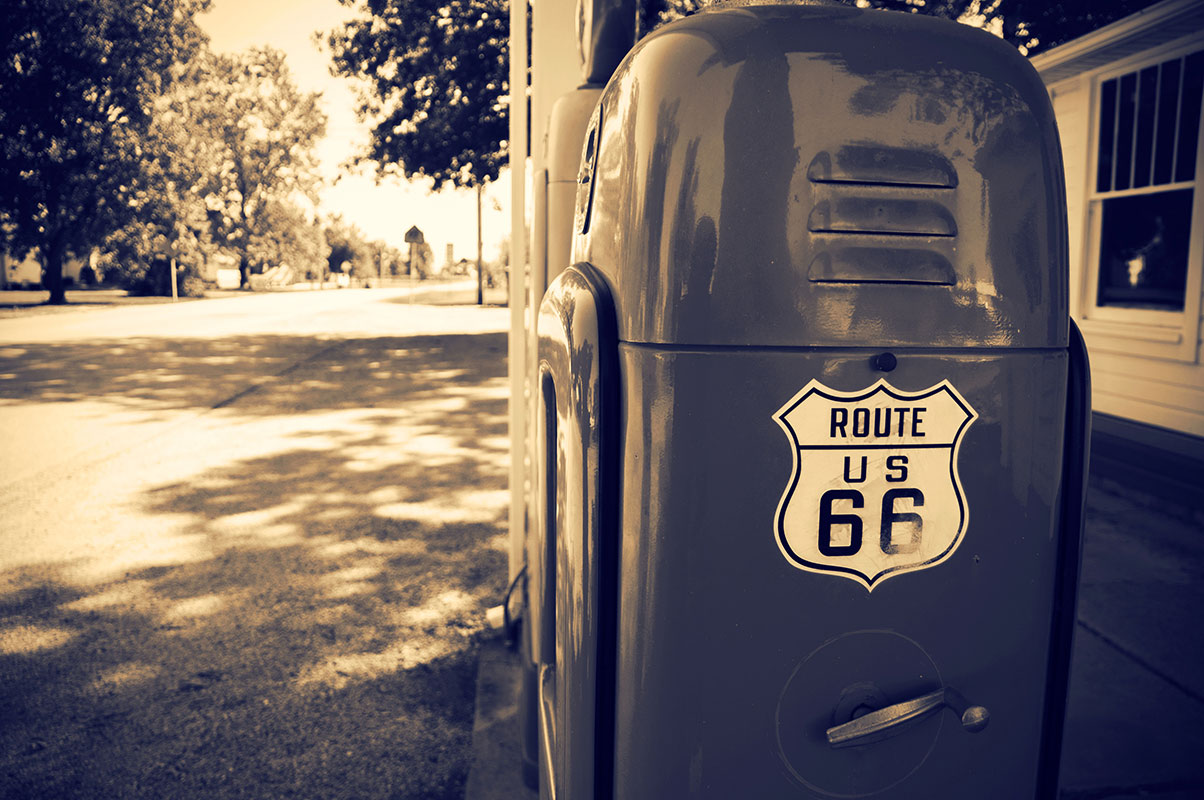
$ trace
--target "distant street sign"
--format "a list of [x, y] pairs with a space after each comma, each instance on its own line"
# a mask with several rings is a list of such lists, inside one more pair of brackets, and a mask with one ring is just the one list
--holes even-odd
[[415, 244], [424, 244], [424, 236], [422, 231], [414, 225], [405, 234], [404, 239], [406, 243]]

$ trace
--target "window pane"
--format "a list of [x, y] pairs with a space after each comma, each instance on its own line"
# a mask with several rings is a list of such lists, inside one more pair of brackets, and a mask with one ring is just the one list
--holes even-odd
[[1133, 188], [1149, 186], [1153, 148], [1154, 117], [1157, 94], [1157, 66], [1142, 70], [1140, 74], [1137, 115], [1137, 140], [1135, 154]]
[[1176, 131], [1181, 65], [1181, 60], [1165, 61], [1161, 66], [1161, 81], [1159, 93], [1155, 164], [1153, 180], [1154, 184], [1163, 184], [1172, 182], [1172, 168], [1176, 146]]
[[1105, 82], [1101, 85], [1098, 166], [1097, 191], [1104, 192], [1112, 190], [1112, 176], [1117, 80], [1113, 79]]
[[1189, 181], [1195, 178], [1196, 157], [1201, 109], [1201, 94], [1204, 89], [1204, 51], [1199, 51], [1185, 58], [1184, 81], [1177, 164], [1175, 169], [1177, 181]]
[[1118, 97], [1119, 111], [1117, 122], [1116, 145], [1116, 164], [1113, 188], [1119, 190], [1130, 188], [1132, 159], [1132, 149], [1134, 137], [1135, 107], [1137, 84], [1137, 73], [1130, 73], [1121, 77]]
[[1103, 200], [1098, 305], [1182, 311], [1184, 307], [1193, 189], [1181, 190]]

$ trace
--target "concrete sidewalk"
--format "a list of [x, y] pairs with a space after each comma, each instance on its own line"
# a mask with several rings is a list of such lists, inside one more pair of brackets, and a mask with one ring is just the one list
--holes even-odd
[[1148, 798], [1175, 800], [1204, 797], [1204, 640], [1198, 618], [1204, 607], [1204, 519], [1197, 513], [1128, 489], [1117, 482], [1092, 476], [1088, 499], [1088, 511], [1061, 778], [1062, 796], [1076, 800]]
[[[1204, 603], [1204, 516], [1127, 489], [1117, 482], [1092, 476], [1088, 499], [1088, 511], [1060, 785], [1063, 800], [1187, 800], [1204, 797], [1204, 637], [1199, 622]], [[474, 737], [475, 761], [467, 783], [466, 800], [530, 800], [536, 796], [522, 785], [520, 771], [517, 712], [519, 669], [517, 656], [504, 648], [500, 640], [483, 647], [480, 664]]]
[[477, 681], [476, 708], [473, 730], [473, 764], [468, 775], [465, 793], [467, 800], [533, 800], [538, 796], [524, 785], [521, 772], [520, 728], [517, 711], [521, 670], [517, 653], [507, 647], [500, 635], [481, 647]]

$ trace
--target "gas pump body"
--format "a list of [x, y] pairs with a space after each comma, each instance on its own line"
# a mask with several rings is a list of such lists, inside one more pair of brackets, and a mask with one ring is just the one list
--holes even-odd
[[[534, 210], [528, 307], [537, 317], [548, 286], [569, 266], [574, 232], [577, 174], [585, 131], [603, 85], [634, 43], [637, 9], [634, 0], [578, 0], [576, 7], [576, 33], [583, 85], [558, 97], [552, 108], [546, 131], [545, 168], [534, 175]], [[545, 574], [550, 567], [546, 545], [548, 538], [541, 534], [537, 480], [532, 480], [526, 501], [528, 526], [525, 541], [527, 568], [524, 594], [527, 599], [523, 631], [520, 729], [522, 769], [525, 782], [532, 788], [540, 787], [541, 705], [544, 694], [540, 671], [548, 662], [540, 657], [540, 639], [531, 631], [547, 631], [555, 611], [556, 590]], [[544, 397], [536, 335], [526, 337], [530, 367], [525, 385], [528, 426], [527, 448], [533, 473], [538, 473], [540, 445], [537, 441]], [[591, 772], [576, 771], [575, 796], [585, 798], [582, 786], [592, 782]], [[558, 295], [570, 309], [583, 294], [571, 292]], [[542, 738], [545, 752], [553, 734], [546, 732]], [[573, 340], [564, 330], [559, 343]], [[529, 332], [534, 335], [536, 324], [532, 317]], [[582, 363], [569, 357], [560, 363]], [[560, 758], [568, 764], [581, 758]], [[544, 671], [543, 678], [556, 674]], [[580, 734], [573, 741], [581, 745]]]
[[587, 134], [577, 195], [575, 265], [550, 287], [539, 318], [539, 363], [544, 387], [538, 491], [544, 499], [529, 566], [544, 577], [541, 659], [547, 686], [544, 796], [637, 798], [842, 797], [999, 799], [1054, 796], [1075, 608], [1089, 398], [1086, 353], [1068, 318], [1066, 231], [1060, 152], [1048, 96], [1036, 73], [1010, 46], [983, 32], [929, 18], [841, 6], [751, 6], [710, 10], [665, 27], [639, 43], [606, 86]]

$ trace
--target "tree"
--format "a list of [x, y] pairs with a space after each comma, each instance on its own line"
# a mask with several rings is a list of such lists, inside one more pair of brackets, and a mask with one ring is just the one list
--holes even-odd
[[421, 280], [429, 278], [435, 270], [433, 250], [430, 244], [425, 241], [413, 246], [413, 258], [408, 264], [409, 274]]
[[[175, 257], [181, 263], [178, 291], [184, 295], [202, 292], [198, 269], [220, 250], [214, 238], [204, 195], [209, 178], [220, 170], [224, 158], [218, 142], [207, 136], [208, 104], [198, 102], [198, 93], [208, 79], [204, 67], [206, 58], [198, 57], [172, 67], [176, 72], [170, 89], [154, 99], [153, 120], [141, 141], [141, 158], [120, 196], [130, 212], [130, 219], [105, 239], [102, 258], [107, 273], [116, 273], [125, 287], [138, 294], [170, 294], [170, 282], [161, 275], [168, 260]], [[187, 282], [184, 275], [198, 276]]]
[[[445, 183], [477, 189], [477, 303], [483, 302], [480, 287], [480, 195], [485, 184], [495, 180], [509, 154], [509, 12], [505, 0], [365, 0], [366, 15], [331, 33], [329, 40], [336, 75], [363, 78], [368, 88], [361, 97], [360, 118], [375, 122], [366, 158], [376, 162], [378, 174], [400, 170], [405, 177], [429, 176], [436, 191]], [[359, 6], [359, 0], [340, 0], [345, 6]]]
[[1043, 0], [996, 0], [994, 6], [1003, 7], [994, 13], [1001, 17], [1003, 38], [1019, 48], [1022, 54], [1031, 56], [1089, 33], [1103, 26], [1144, 9], [1160, 0], [1110, 0], [1104, 3], [1097, 0], [1061, 0], [1054, 2]]
[[141, 155], [139, 143], [151, 122], [151, 101], [171, 79], [173, 64], [188, 57], [204, 40], [193, 19], [209, 0], [163, 0], [151, 4], [140, 0], [16, 0], [7, 3], [0, 32], [0, 230], [4, 248], [20, 257], [36, 247], [43, 263], [43, 283], [53, 304], [66, 302], [61, 269], [67, 252], [85, 253], [129, 217], [129, 208], [116, 201], [135, 172]]
[[217, 56], [202, 47], [190, 62], [178, 66], [171, 89], [155, 99], [153, 119], [140, 143], [141, 160], [124, 187], [122, 200], [132, 213], [130, 221], [108, 236], [106, 257], [129, 288], [145, 292], [170, 292], [170, 282], [146, 279], [150, 272], [174, 256], [194, 271], [224, 248], [236, 253], [244, 286], [250, 271], [272, 264], [287, 264], [304, 273], [315, 270], [327, 253], [321, 229], [295, 202], [316, 199], [317, 167], [314, 146], [324, 131], [325, 119], [316, 106], [316, 95], [302, 95], [292, 82], [281, 53], [269, 49], [253, 50], [238, 56]]
[[[436, 191], [446, 183], [476, 188], [478, 217], [478, 305], [481, 301], [481, 187], [494, 180], [508, 157], [508, 51], [509, 17], [506, 0], [368, 0], [364, 8], [369, 15], [348, 23], [329, 37], [335, 74], [364, 79], [368, 87], [359, 110], [361, 118], [375, 121], [367, 157], [376, 163], [379, 174], [400, 170], [405, 177], [422, 176], [431, 178]], [[359, 0], [340, 0], [344, 5], [355, 6]]]
[[[839, 0], [846, 4], [934, 16], [969, 23], [996, 33], [1028, 56], [1078, 37], [1149, 6], [1159, 0], [1059, 0], [1055, 3], [1048, 0]], [[715, 0], [646, 0], [641, 7], [641, 30], [648, 31], [659, 25], [710, 5]]]
[[303, 276], [309, 274], [325, 260], [329, 251], [320, 223], [316, 220], [311, 221], [301, 208], [292, 203], [273, 198], [266, 201], [256, 221], [266, 235], [250, 236], [245, 257], [251, 263], [259, 265], [281, 265], [291, 267], [296, 275]]
[[398, 248], [394, 247], [381, 241], [379, 244], [381, 254], [382, 262], [388, 275], [393, 276], [401, 276], [406, 274], [407, 268], [407, 262], [408, 246], [406, 255]]
[[[361, 94], [360, 118], [375, 123], [365, 158], [375, 162], [380, 175], [400, 171], [406, 178], [429, 177], [436, 191], [446, 183], [461, 187], [482, 185], [495, 179], [508, 154], [508, 12], [505, 0], [370, 0], [361, 10], [368, 14], [329, 34], [334, 74], [365, 80], [367, 90]], [[340, 0], [345, 6], [358, 6], [361, 0]]]
[[206, 80], [198, 84], [192, 102], [202, 110], [204, 128], [196, 133], [209, 138], [217, 147], [220, 160], [201, 189], [216, 240], [238, 253], [242, 286], [247, 286], [250, 272], [257, 271], [283, 257], [308, 258], [316, 250], [317, 234], [296, 204], [303, 201], [316, 205], [320, 181], [315, 146], [325, 134], [326, 119], [318, 105], [319, 94], [301, 92], [293, 81], [282, 52], [267, 47], [255, 48], [238, 55], [207, 55]]
[[343, 220], [342, 215], [333, 215], [327, 222], [324, 231], [325, 240], [329, 250], [327, 257], [329, 272], [345, 272], [349, 274], [356, 272], [366, 273], [373, 257], [371, 247], [358, 227]]

